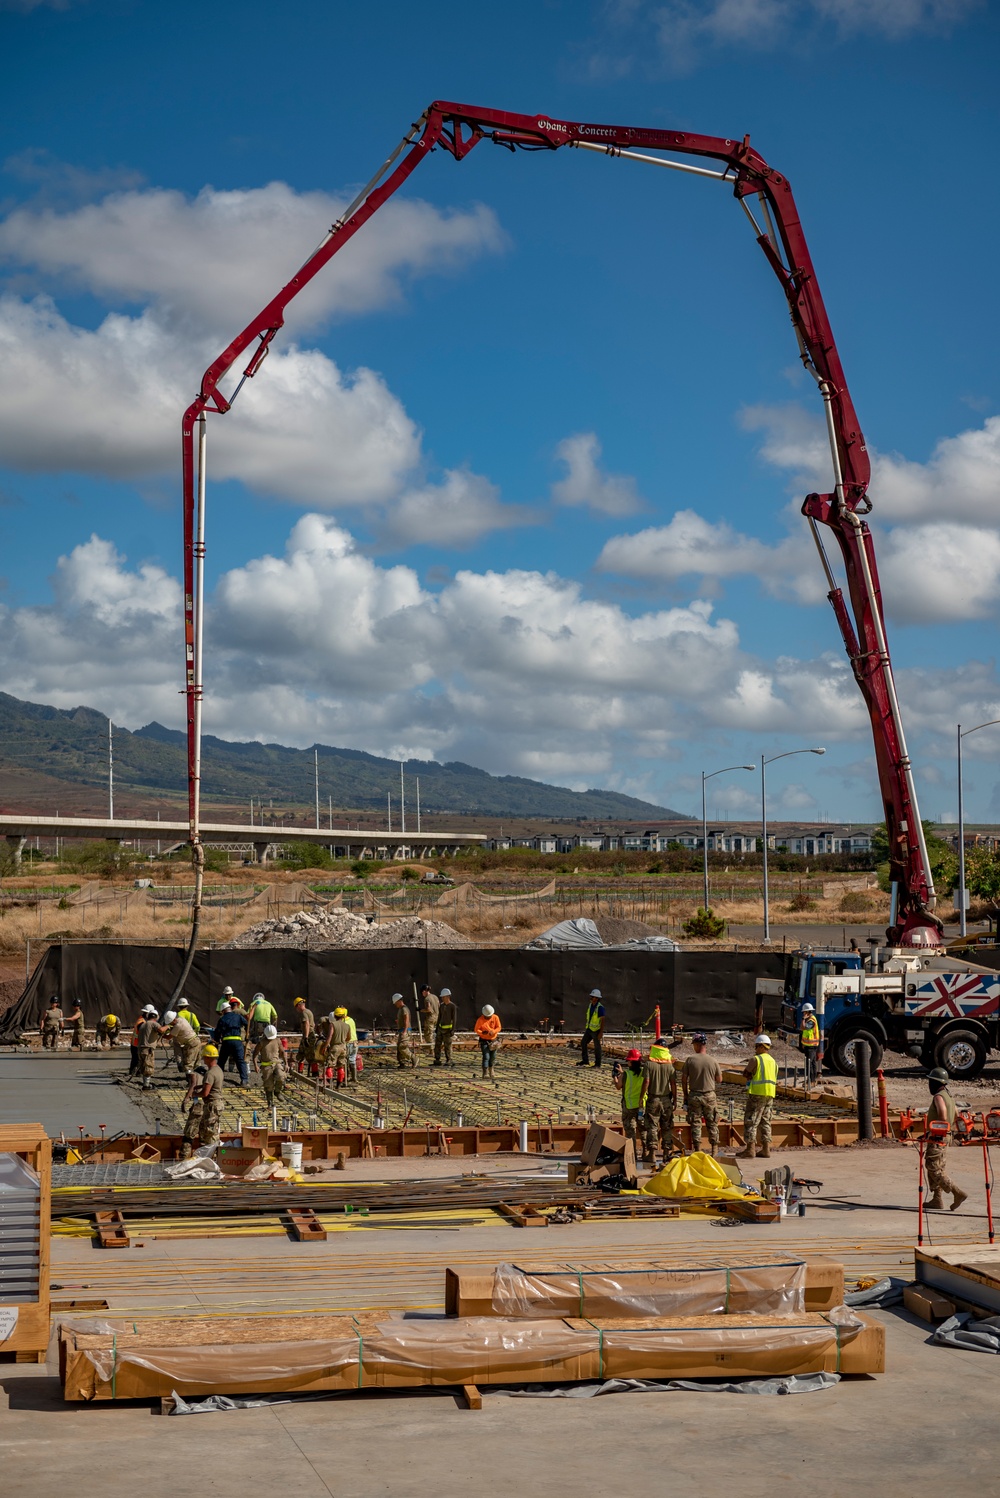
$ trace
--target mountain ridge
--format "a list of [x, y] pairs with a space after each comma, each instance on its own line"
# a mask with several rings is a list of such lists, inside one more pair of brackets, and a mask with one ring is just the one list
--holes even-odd
[[[321, 807], [332, 795], [334, 807], [384, 810], [387, 791], [398, 800], [399, 762], [358, 750], [315, 743], [304, 750], [273, 743], [231, 741], [205, 734], [202, 752], [202, 794], [205, 799], [261, 798], [311, 807], [314, 799], [314, 752], [319, 755]], [[463, 761], [405, 760], [407, 778], [420, 777], [421, 811], [432, 814], [620, 820], [625, 821], [686, 819], [686, 814], [617, 792], [595, 788], [580, 792], [515, 775], [497, 776]], [[63, 709], [23, 701], [0, 691], [0, 763], [25, 768], [78, 785], [103, 786], [107, 779], [107, 718], [89, 706]], [[186, 790], [186, 735], [154, 721], [137, 730], [114, 728], [114, 768], [116, 788], [176, 795]]]

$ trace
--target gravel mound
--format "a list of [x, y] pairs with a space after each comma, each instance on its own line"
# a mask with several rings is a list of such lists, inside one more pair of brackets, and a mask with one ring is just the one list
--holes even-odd
[[366, 917], [338, 908], [323, 912], [298, 911], [289, 917], [266, 920], [253, 925], [225, 945], [231, 949], [270, 947], [379, 949], [409, 947], [450, 948], [471, 948], [476, 945], [445, 923], [412, 916], [369, 924]]

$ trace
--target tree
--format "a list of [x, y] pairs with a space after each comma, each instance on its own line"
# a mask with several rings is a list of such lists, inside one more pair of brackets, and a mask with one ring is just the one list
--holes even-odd
[[[932, 878], [938, 895], [948, 894], [956, 886], [958, 874], [958, 853], [943, 839], [936, 834], [932, 822], [921, 819], [926, 843]], [[884, 822], [872, 830], [872, 854], [877, 866], [879, 885], [882, 890], [888, 892], [890, 888], [889, 839]]]
[[683, 923], [683, 932], [688, 937], [714, 940], [724, 936], [726, 928], [726, 921], [713, 915], [712, 910], [699, 907], [693, 917]]
[[966, 868], [965, 873], [966, 887], [970, 895], [986, 904], [995, 912], [1000, 911], [1000, 854], [996, 851], [974, 846], [966, 851]]

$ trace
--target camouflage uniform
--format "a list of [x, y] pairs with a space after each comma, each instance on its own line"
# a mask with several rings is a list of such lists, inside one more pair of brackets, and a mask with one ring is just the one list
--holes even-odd
[[662, 1049], [669, 1058], [669, 1050], [655, 1045], [651, 1049], [651, 1056], [646, 1065], [646, 1094], [644, 1156], [648, 1161], [654, 1157], [656, 1138], [658, 1132], [664, 1159], [673, 1152], [674, 1090], [675, 1069], [670, 1059], [653, 1059], [654, 1053]]
[[[948, 1144], [948, 1139], [931, 1141], [927, 1144], [925, 1152], [925, 1165], [929, 1189], [936, 1206], [941, 1204], [939, 1199], [942, 1192], [946, 1192], [961, 1201], [965, 1199], [965, 1195], [949, 1176], [946, 1168]], [[949, 1129], [954, 1125], [957, 1108], [947, 1089], [943, 1088], [934, 1096], [941, 1098], [945, 1109]]]
[[282, 1051], [280, 1041], [276, 1038], [259, 1041], [255, 1049], [255, 1055], [260, 1066], [262, 1083], [266, 1101], [270, 1107], [280, 1096], [284, 1088], [284, 1080], [282, 1062]]
[[759, 1142], [763, 1150], [769, 1151], [771, 1140], [771, 1121], [775, 1099], [760, 1095], [747, 1094], [744, 1110], [744, 1137], [748, 1148]]
[[722, 1079], [722, 1072], [718, 1062], [704, 1052], [697, 1052], [685, 1060], [682, 1071], [688, 1082], [688, 1091], [686, 1101], [687, 1120], [690, 1128], [692, 1149], [697, 1152], [701, 1147], [701, 1127], [703, 1119], [707, 1127], [710, 1149], [713, 1153], [718, 1149], [719, 1141], [717, 1097], [715, 1091], [715, 1084]]
[[434, 1064], [439, 1066], [443, 1063], [448, 1066], [453, 1066], [452, 1049], [456, 1019], [456, 1007], [449, 997], [441, 1000], [435, 1028], [434, 1041], [435, 1046], [434, 1057]]
[[64, 1017], [60, 1007], [46, 1009], [42, 1024], [42, 1038], [43, 1048], [57, 1049], [58, 1045], [58, 1038], [62, 1030]]
[[396, 1047], [397, 1067], [401, 1069], [415, 1066], [415, 1060], [410, 1037], [411, 1016], [408, 1007], [404, 1004], [396, 1005], [396, 1020], [397, 1042]]
[[158, 1024], [152, 1020], [145, 1020], [138, 1025], [136, 1038], [138, 1051], [139, 1074], [144, 1080], [150, 1078], [154, 1075], [155, 1060], [155, 1045], [160, 1032]]
[[217, 1143], [220, 1137], [221, 1116], [224, 1108], [224, 1079], [223, 1074], [217, 1063], [213, 1062], [209, 1069], [205, 1079], [205, 1087], [209, 1089], [209, 1097], [205, 1099], [200, 1129], [200, 1141], [201, 1145]]
[[296, 1011], [301, 1036], [296, 1056], [296, 1061], [299, 1066], [307, 1062], [313, 1061], [315, 1056], [315, 1023], [313, 1013], [303, 1005], [298, 1005]]

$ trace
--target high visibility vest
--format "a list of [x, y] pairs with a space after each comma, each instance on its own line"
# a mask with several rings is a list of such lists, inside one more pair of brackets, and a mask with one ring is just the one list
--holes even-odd
[[748, 1093], [753, 1096], [761, 1096], [771, 1098], [776, 1097], [776, 1087], [778, 1072], [777, 1062], [769, 1053], [761, 1053], [755, 1057], [757, 1064], [753, 1079], [748, 1085]]
[[800, 1042], [802, 1046], [811, 1048], [819, 1046], [820, 1036], [819, 1026], [815, 1015], [810, 1015], [801, 1021]]
[[596, 1032], [600, 1030], [603, 1020], [603, 1016], [598, 1013], [602, 1001], [597, 1001], [588, 1005], [585, 1028], [589, 1031]]
[[185, 1008], [178, 1012], [179, 1018], [185, 1018], [197, 1035], [200, 1031], [201, 1027], [200, 1022], [192, 1010]]
[[623, 1106], [628, 1109], [637, 1109], [641, 1108], [645, 1082], [644, 1072], [635, 1073], [629, 1067], [624, 1074], [622, 1094]]
[[650, 1050], [650, 1060], [654, 1062], [661, 1062], [672, 1063], [672, 1056], [668, 1047], [664, 1045], [654, 1044]]

